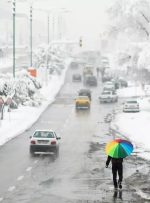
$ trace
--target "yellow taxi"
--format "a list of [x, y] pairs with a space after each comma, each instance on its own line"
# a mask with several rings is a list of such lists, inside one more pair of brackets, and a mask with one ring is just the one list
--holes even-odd
[[90, 109], [90, 100], [88, 96], [78, 96], [75, 100], [75, 105], [76, 109], [80, 109], [85, 108]]

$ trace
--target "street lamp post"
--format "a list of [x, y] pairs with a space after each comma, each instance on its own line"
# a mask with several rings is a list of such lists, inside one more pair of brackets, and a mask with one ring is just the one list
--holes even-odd
[[12, 1], [13, 7], [12, 6], [13, 20], [13, 76], [15, 79], [15, 23], [16, 9], [16, 1], [14, 0]]
[[32, 59], [32, 11], [33, 9], [31, 5], [30, 8], [30, 65], [32, 68], [32, 62], [33, 64]]
[[48, 31], [47, 36], [48, 34], [47, 38], [48, 36], [48, 46], [49, 44], [49, 12], [48, 15], [48, 23], [47, 27]]

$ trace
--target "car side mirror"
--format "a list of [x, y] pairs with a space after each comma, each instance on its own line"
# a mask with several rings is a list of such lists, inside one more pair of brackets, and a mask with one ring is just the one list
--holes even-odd
[[33, 136], [29, 136], [30, 140], [32, 137]]
[[60, 140], [62, 138], [60, 137], [56, 137], [57, 140]]

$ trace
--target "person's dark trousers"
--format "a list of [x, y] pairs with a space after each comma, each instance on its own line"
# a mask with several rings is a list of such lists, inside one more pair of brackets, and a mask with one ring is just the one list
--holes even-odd
[[123, 176], [123, 169], [122, 164], [116, 164], [112, 166], [113, 179], [114, 185], [116, 187], [117, 187], [117, 174], [118, 172], [119, 180], [118, 181], [121, 182], [122, 182]]

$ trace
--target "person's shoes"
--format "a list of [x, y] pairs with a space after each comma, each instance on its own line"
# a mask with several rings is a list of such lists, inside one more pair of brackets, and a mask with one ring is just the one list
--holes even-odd
[[118, 181], [119, 190], [120, 189], [122, 189], [122, 186], [121, 181]]

